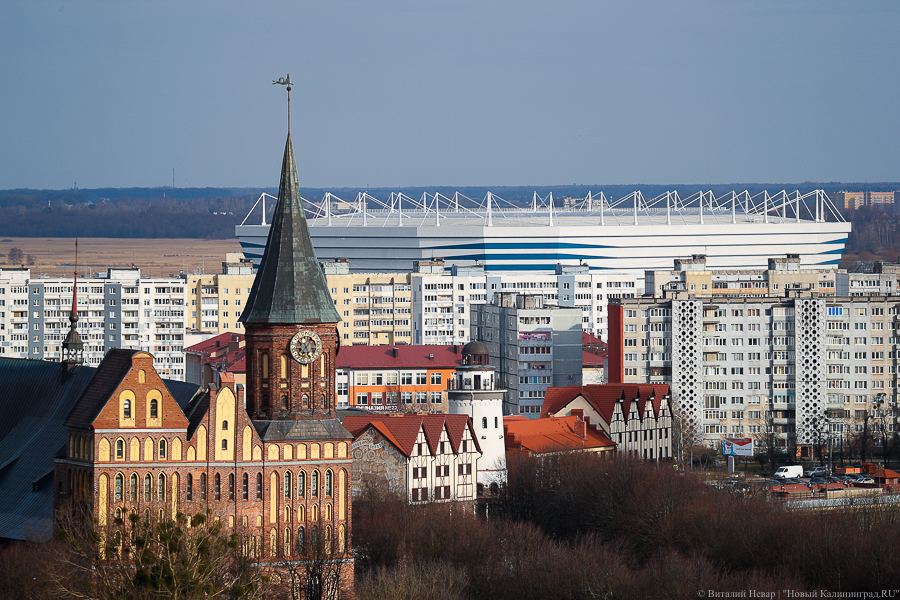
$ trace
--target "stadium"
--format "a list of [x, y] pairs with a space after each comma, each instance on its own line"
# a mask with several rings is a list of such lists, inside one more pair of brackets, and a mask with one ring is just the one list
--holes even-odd
[[[638, 190], [616, 200], [589, 194], [583, 199], [540, 197], [536, 192], [529, 207], [516, 206], [489, 192], [479, 201], [461, 195], [424, 194], [418, 200], [397, 192], [384, 201], [363, 193], [348, 201], [327, 192], [319, 202], [304, 200], [311, 234], [319, 261], [349, 260], [352, 272], [394, 271], [410, 272], [414, 262], [443, 257], [448, 265], [481, 266], [488, 272], [554, 272], [557, 265], [585, 265], [591, 270], [642, 273], [646, 269], [670, 269], [675, 258], [705, 253], [709, 269], [765, 269], [769, 258], [791, 253], [800, 255], [803, 267], [835, 267], [839, 262], [851, 228], [822, 190], [805, 193], [732, 192], [717, 197], [711, 192], [699, 192], [683, 199], [674, 191], [647, 200]], [[274, 198], [264, 193], [235, 231], [246, 257], [259, 264], [268, 232], [266, 203]]]

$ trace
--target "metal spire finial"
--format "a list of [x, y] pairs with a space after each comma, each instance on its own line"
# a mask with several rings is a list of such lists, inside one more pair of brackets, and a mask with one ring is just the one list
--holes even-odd
[[288, 95], [287, 97], [288, 107], [287, 113], [288, 119], [288, 134], [290, 134], [290, 95], [292, 84], [289, 72], [286, 78], [282, 77], [272, 81], [272, 85], [282, 85], [286, 86], [287, 91]]

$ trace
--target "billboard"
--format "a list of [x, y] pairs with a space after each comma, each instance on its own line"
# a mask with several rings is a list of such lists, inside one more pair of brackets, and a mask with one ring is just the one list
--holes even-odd
[[753, 456], [753, 442], [752, 438], [736, 438], [734, 439], [723, 439], [723, 454], [726, 456]]

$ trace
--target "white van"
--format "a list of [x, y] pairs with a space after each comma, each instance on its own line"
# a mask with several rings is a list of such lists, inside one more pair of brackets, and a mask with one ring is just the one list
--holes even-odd
[[783, 466], [778, 469], [773, 476], [773, 478], [778, 479], [798, 478], [803, 477], [803, 467], [799, 465], [792, 466]]

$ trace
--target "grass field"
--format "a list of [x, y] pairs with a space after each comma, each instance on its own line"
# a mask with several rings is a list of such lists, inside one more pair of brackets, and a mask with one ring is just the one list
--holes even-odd
[[[189, 272], [220, 273], [226, 252], [240, 252], [240, 246], [237, 239], [215, 240], [187, 239], [134, 239], [112, 238], [80, 238], [78, 242], [79, 276], [87, 276], [110, 267], [139, 267], [143, 275], [159, 277], [176, 276], [182, 270]], [[75, 240], [70, 238], [0, 238], [0, 266], [21, 266], [6, 264], [10, 248], [19, 248], [26, 257], [34, 257], [34, 264], [30, 265], [32, 277], [45, 275], [50, 277], [71, 276], [74, 270]]]

